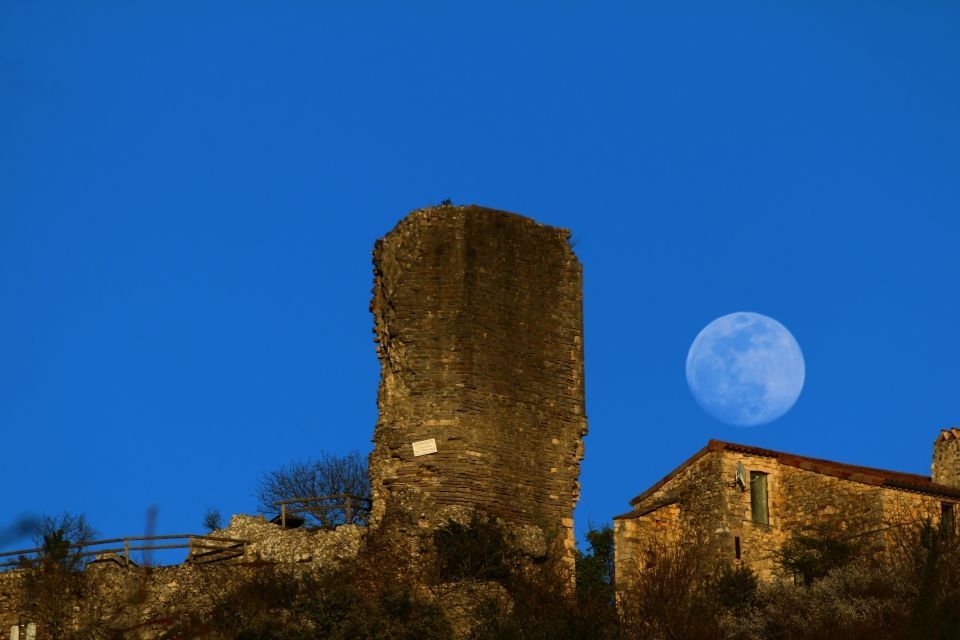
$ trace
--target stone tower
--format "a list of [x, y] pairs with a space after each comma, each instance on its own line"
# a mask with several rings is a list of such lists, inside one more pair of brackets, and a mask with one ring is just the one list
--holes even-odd
[[960, 487], [960, 429], [956, 428], [942, 429], [934, 444], [933, 462], [931, 469], [931, 480], [936, 483], [954, 487]]
[[578, 475], [585, 434], [581, 267], [569, 244], [569, 232], [515, 214], [478, 207], [446, 205], [412, 212], [374, 246], [375, 285], [372, 305], [381, 371], [378, 399], [379, 415], [369, 464], [374, 497], [371, 524], [378, 527], [392, 511], [404, 513], [407, 528], [415, 521], [420, 532], [444, 524], [451, 513], [479, 510], [514, 526], [537, 527], [556, 543], [550, 553], [571, 563], [574, 540], [573, 509], [579, 495]]

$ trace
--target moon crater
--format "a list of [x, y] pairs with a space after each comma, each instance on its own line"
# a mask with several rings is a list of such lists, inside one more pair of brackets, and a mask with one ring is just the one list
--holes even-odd
[[705, 411], [722, 422], [738, 426], [755, 426], [771, 422], [781, 417], [794, 405], [802, 390], [805, 378], [805, 364], [799, 345], [790, 332], [776, 320], [757, 313], [739, 312], [717, 318], [701, 331], [690, 347], [686, 363], [686, 377], [693, 396]]

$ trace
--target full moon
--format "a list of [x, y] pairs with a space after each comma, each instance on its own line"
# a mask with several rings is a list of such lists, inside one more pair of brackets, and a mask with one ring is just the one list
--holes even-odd
[[794, 405], [802, 390], [805, 378], [805, 364], [799, 345], [790, 332], [776, 320], [757, 313], [737, 312], [717, 318], [702, 330], [691, 345], [686, 362], [686, 377], [693, 396], [705, 411], [722, 422], [738, 426], [755, 426], [771, 422], [781, 417]]

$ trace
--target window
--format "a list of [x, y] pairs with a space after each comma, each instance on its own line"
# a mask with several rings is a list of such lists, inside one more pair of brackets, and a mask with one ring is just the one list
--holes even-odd
[[741, 558], [741, 541], [739, 536], [735, 536], [735, 558], [739, 561]]
[[945, 535], [953, 536], [955, 529], [955, 520], [954, 507], [953, 503], [941, 502], [941, 532]]
[[751, 506], [752, 522], [762, 524], [769, 524], [768, 511], [767, 474], [762, 472], [750, 471], [750, 478]]

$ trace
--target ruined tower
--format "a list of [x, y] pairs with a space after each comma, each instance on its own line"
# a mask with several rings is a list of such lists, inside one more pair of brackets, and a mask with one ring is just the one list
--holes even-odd
[[954, 487], [960, 487], [960, 429], [956, 428], [942, 429], [934, 444], [933, 462], [931, 469], [931, 480], [936, 483]]
[[553, 553], [570, 562], [574, 540], [572, 512], [579, 495], [578, 475], [585, 434], [581, 267], [570, 246], [568, 230], [546, 226], [520, 215], [473, 206], [444, 206], [414, 211], [374, 246], [375, 285], [372, 307], [381, 372], [378, 400], [379, 412], [370, 464], [374, 503], [371, 523], [377, 527], [391, 511], [402, 512], [424, 532], [443, 524], [450, 513], [475, 509], [517, 526], [538, 527], [557, 543]]

